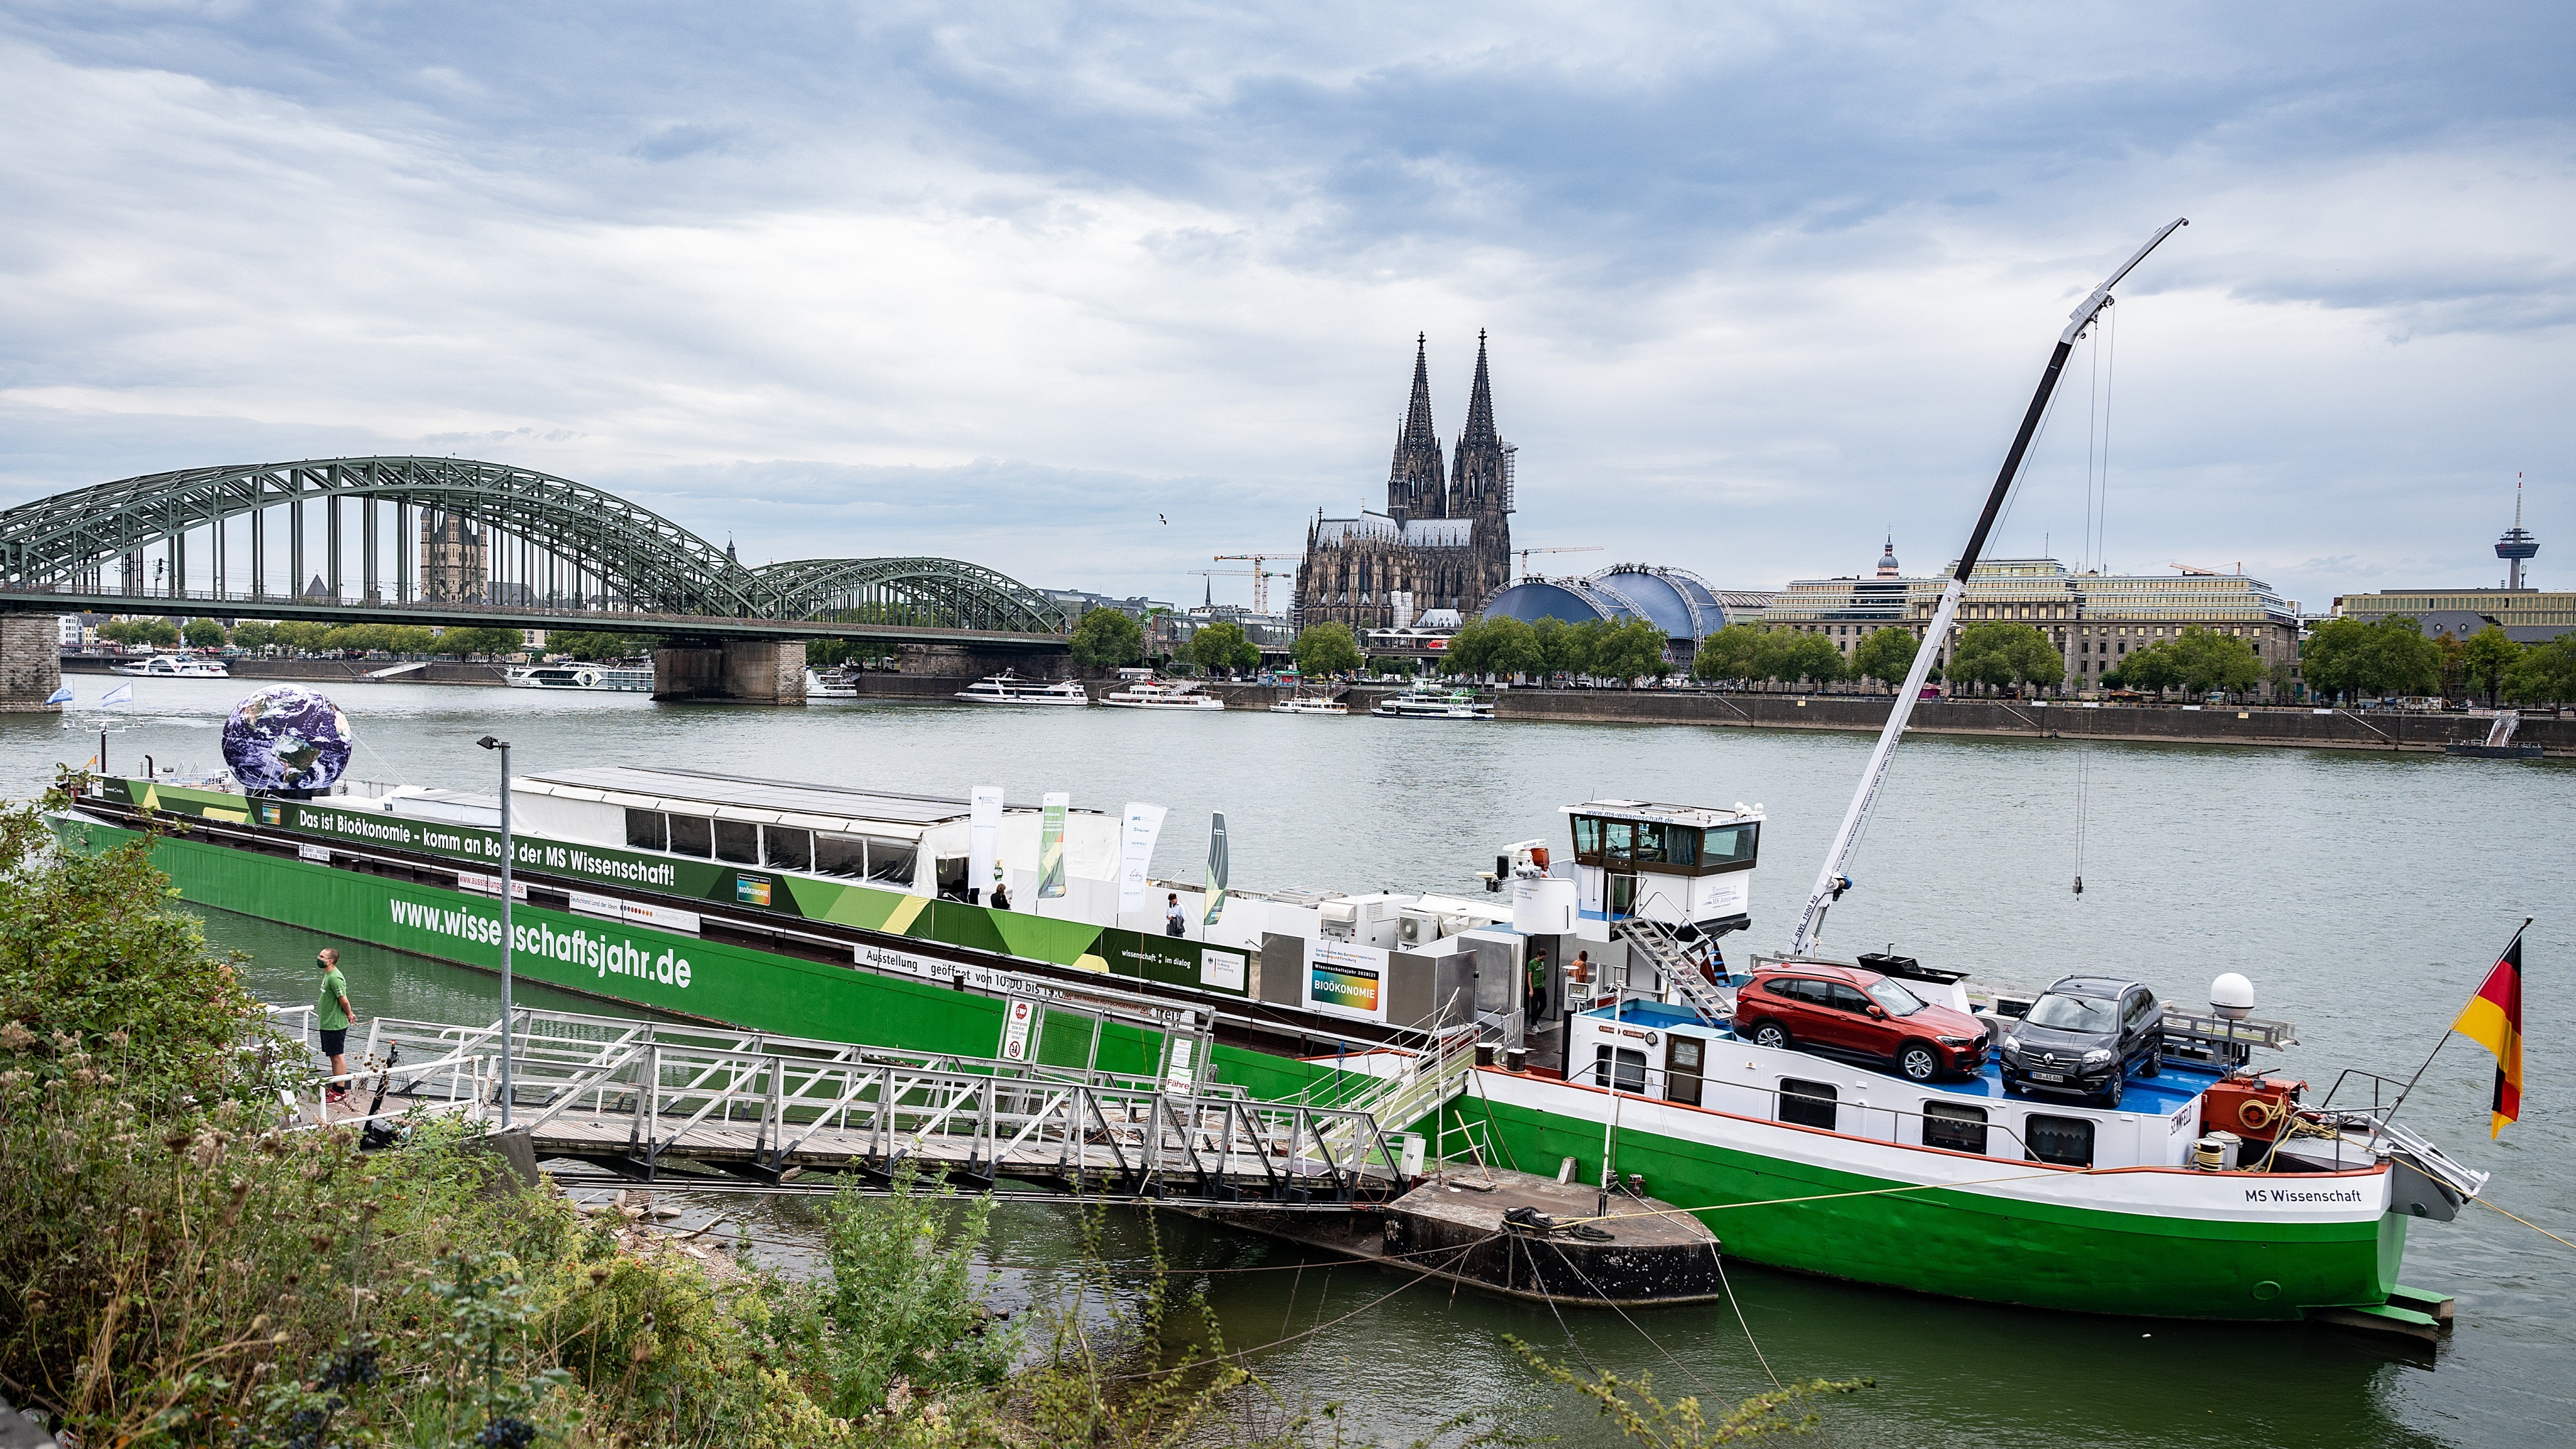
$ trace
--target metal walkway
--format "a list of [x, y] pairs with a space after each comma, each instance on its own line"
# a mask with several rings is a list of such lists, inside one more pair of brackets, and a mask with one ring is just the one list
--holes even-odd
[[[1375, 1084], [1334, 1104], [1261, 1100], [1207, 1081], [1207, 1038], [1168, 1036], [1157, 1074], [1145, 1075], [801, 1039], [688, 1025], [522, 1009], [513, 1018], [512, 1125], [528, 1131], [537, 1158], [576, 1161], [637, 1181], [681, 1186], [710, 1176], [777, 1185], [805, 1174], [845, 1174], [880, 1185], [908, 1167], [980, 1190], [1007, 1180], [1088, 1195], [1153, 1199], [1174, 1204], [1343, 1208], [1400, 1196], [1420, 1169], [1422, 1144], [1399, 1133], [1458, 1093], [1473, 1059], [1474, 1030], [1460, 1029], [1420, 1053], [1371, 1053]], [[500, 1023], [465, 1025], [378, 1018], [352, 1053], [351, 1094], [341, 1105], [321, 1101], [319, 1082], [286, 1103], [303, 1126], [394, 1120], [414, 1112], [452, 1113], [499, 1125]], [[272, 1009], [279, 1027], [309, 1040], [311, 1007]]]

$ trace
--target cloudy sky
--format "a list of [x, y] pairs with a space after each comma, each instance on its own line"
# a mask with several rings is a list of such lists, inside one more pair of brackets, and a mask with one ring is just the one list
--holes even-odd
[[2575, 12], [2549, 5], [1478, 5], [688, 5], [15, 3], [0, 9], [0, 503], [168, 467], [383, 452], [451, 453], [544, 469], [623, 491], [746, 556], [952, 554], [1040, 583], [1194, 597], [1209, 554], [1294, 549], [1311, 514], [1379, 504], [1417, 332], [1428, 332], [1440, 426], [1460, 423], [1478, 328], [1491, 330], [1499, 423], [1522, 450], [1518, 542], [1601, 547], [1557, 569], [1642, 559], [1745, 588], [1866, 566], [1887, 528], [1913, 568], [1953, 555], [2068, 306], [2161, 222], [2192, 220], [2122, 291], [2117, 337], [2082, 351], [1999, 547], [2137, 569], [2244, 566], [2315, 609], [2343, 590], [2492, 582], [2516, 473], [2527, 473], [2542, 583], [2576, 582], [2576, 451], [2566, 427], [2576, 324]]

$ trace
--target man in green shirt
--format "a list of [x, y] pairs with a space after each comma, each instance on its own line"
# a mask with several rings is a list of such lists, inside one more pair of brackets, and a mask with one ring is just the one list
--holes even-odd
[[[354, 1014], [347, 995], [347, 984], [338, 964], [340, 954], [336, 948], [325, 948], [317, 955], [317, 965], [323, 973], [317, 1007], [317, 1022], [323, 1052], [329, 1057], [332, 1077], [338, 1078], [346, 1075], [345, 1042]], [[348, 1095], [348, 1083], [334, 1080], [327, 1089], [327, 1100], [337, 1103]]]
[[1535, 948], [1527, 964], [1527, 987], [1525, 995], [1524, 1030], [1535, 1030], [1545, 1014], [1548, 994], [1548, 965], [1544, 948]]

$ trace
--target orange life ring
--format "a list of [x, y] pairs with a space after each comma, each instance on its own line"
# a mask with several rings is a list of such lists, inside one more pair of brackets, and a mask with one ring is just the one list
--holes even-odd
[[2241, 1125], [2251, 1132], [2268, 1130], [2277, 1124], [2286, 1114], [2280, 1104], [2265, 1098], [2247, 1098], [2241, 1102], [2237, 1114]]

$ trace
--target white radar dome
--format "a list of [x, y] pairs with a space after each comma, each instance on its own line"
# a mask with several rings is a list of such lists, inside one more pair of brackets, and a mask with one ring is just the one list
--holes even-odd
[[2254, 988], [2246, 976], [2231, 971], [2217, 976], [2210, 987], [2209, 1001], [2218, 1014], [2229, 1019], [2243, 1019], [2249, 1016], [2254, 1005]]

